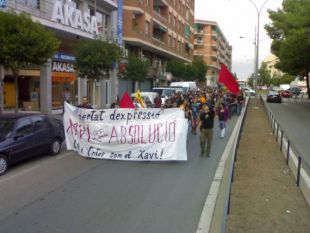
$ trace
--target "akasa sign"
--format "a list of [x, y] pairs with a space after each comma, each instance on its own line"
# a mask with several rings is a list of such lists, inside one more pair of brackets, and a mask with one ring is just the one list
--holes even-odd
[[60, 1], [56, 1], [54, 5], [52, 16], [52, 20], [74, 28], [80, 29], [87, 32], [94, 34], [98, 34], [97, 21], [95, 16], [91, 16], [88, 12], [83, 12], [83, 13], [73, 5], [64, 4]]

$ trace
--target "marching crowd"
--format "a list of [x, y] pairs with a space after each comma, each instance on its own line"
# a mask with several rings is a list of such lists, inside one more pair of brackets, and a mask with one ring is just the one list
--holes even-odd
[[[229, 119], [234, 115], [240, 115], [245, 100], [243, 92], [241, 90], [237, 96], [223, 89], [217, 88], [209, 88], [205, 90], [191, 91], [184, 93], [175, 93], [167, 98], [164, 103], [159, 95], [155, 96], [154, 103], [148, 102], [144, 103], [146, 108], [180, 108], [184, 110], [185, 117], [187, 118], [193, 135], [196, 135], [198, 128], [200, 131], [200, 140], [201, 156], [205, 156], [210, 157], [210, 152], [212, 143], [214, 122], [215, 117], [218, 117], [220, 132], [219, 136], [222, 140], [225, 136], [226, 125]], [[82, 105], [77, 106], [83, 108], [91, 108], [86, 97], [83, 97]], [[115, 102], [110, 108], [119, 107]]]
[[200, 131], [200, 138], [201, 156], [205, 156], [210, 157], [210, 153], [213, 135], [214, 118], [218, 117], [220, 132], [219, 136], [222, 140], [225, 136], [225, 133], [227, 121], [234, 115], [240, 115], [245, 100], [243, 92], [241, 90], [238, 95], [235, 95], [222, 89], [216, 88], [210, 88], [203, 91], [195, 91], [197, 92], [190, 91], [187, 93], [176, 93], [166, 99], [165, 103], [161, 103], [161, 99], [158, 95], [154, 101], [154, 107], [157, 108], [161, 107], [166, 108], [182, 108], [185, 113], [185, 117], [188, 119], [192, 134], [196, 135], [198, 128]]

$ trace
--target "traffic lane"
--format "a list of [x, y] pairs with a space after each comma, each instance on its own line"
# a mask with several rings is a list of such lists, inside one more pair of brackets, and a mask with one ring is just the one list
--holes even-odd
[[310, 115], [310, 102], [300, 102], [288, 101], [284, 100], [281, 104], [273, 103], [268, 103], [272, 112], [280, 126], [288, 136], [292, 142], [299, 151], [309, 166], [310, 166], [310, 155], [309, 151], [310, 139], [310, 127], [309, 123]]
[[50, 156], [42, 155], [32, 159], [23, 162], [11, 167], [9, 171], [3, 176], [0, 177], [0, 188], [1, 192], [0, 199], [0, 220], [1, 220], [15, 213], [20, 209], [41, 198], [45, 194], [55, 189], [65, 183], [89, 170], [103, 162], [104, 161], [91, 160], [86, 163], [84, 158], [78, 156], [74, 153], [70, 151], [64, 151], [57, 156]]
[[[203, 206], [211, 184], [218, 162], [228, 140], [219, 140], [219, 131], [216, 123], [214, 133], [213, 148], [211, 152], [212, 158], [200, 158], [199, 135], [190, 135], [187, 143], [188, 153], [188, 162], [165, 162], [161, 163], [149, 162], [136, 162], [106, 161], [48, 193], [3, 220], [1, 225], [4, 232], [35, 232], [39, 231], [50, 232], [195, 232]], [[236, 119], [236, 117], [228, 127], [228, 134], [230, 134]], [[92, 160], [85, 160], [86, 164]]]

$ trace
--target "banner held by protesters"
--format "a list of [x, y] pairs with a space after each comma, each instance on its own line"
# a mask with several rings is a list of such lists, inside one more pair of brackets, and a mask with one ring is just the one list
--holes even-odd
[[180, 109], [167, 109], [163, 110], [159, 109], [108, 109], [94, 110], [77, 108], [65, 102], [64, 124], [66, 137], [66, 143], [68, 150], [74, 150], [84, 157], [88, 157], [104, 159], [126, 160], [139, 161], [166, 161], [177, 160], [182, 161], [187, 160], [186, 144], [188, 123], [184, 116], [184, 112]]

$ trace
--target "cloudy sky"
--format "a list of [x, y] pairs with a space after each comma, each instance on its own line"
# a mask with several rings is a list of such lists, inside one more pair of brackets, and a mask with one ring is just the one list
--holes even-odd
[[[232, 71], [236, 73], [239, 79], [245, 79], [253, 73], [254, 69], [254, 47], [255, 29], [257, 25], [257, 12], [253, 4], [248, 0], [195, 0], [195, 18], [197, 19], [215, 21], [217, 22], [222, 31], [229, 43], [233, 48], [232, 63]], [[268, 0], [270, 1], [262, 0], [252, 0], [259, 10], [265, 2], [267, 2], [262, 9], [260, 19], [260, 42], [259, 57], [260, 61], [270, 54], [270, 46], [271, 42], [264, 29], [264, 25], [269, 23], [270, 21], [268, 17], [267, 9], [271, 9], [275, 10], [281, 7], [282, 0]], [[244, 39], [240, 39], [240, 36], [245, 37]]]

